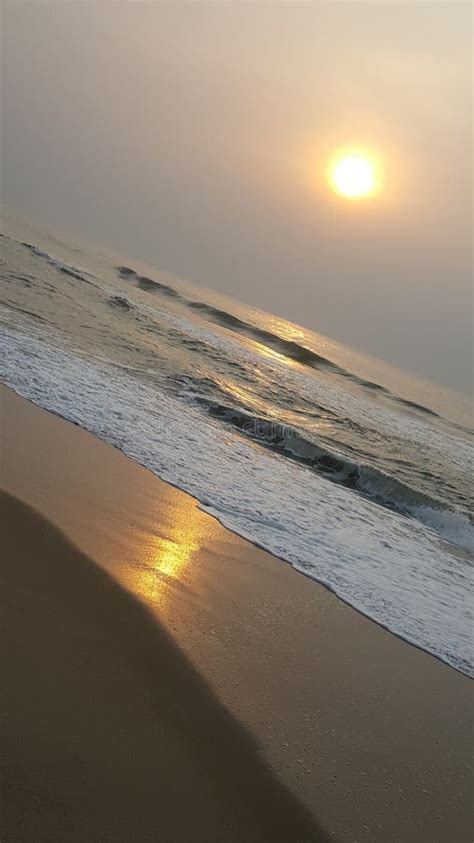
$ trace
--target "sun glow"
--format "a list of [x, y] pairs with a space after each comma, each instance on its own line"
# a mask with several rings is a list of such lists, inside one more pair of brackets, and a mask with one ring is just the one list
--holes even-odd
[[348, 199], [363, 199], [374, 195], [379, 188], [379, 182], [376, 163], [373, 159], [360, 152], [346, 152], [338, 155], [334, 158], [330, 166], [329, 175], [330, 183], [333, 190], [340, 195]]

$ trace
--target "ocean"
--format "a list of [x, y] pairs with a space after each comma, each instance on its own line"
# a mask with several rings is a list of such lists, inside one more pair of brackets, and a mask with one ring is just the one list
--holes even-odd
[[165, 480], [197, 497], [201, 507], [230, 529], [291, 564], [298, 571], [335, 592], [343, 600], [390, 631], [468, 675], [473, 673], [472, 620], [470, 613], [474, 535], [472, 515], [472, 410], [467, 398], [410, 375], [284, 319], [166, 274], [136, 259], [117, 256], [52, 231], [4, 219], [0, 241], [1, 325], [1, 380], [20, 395], [94, 433]]

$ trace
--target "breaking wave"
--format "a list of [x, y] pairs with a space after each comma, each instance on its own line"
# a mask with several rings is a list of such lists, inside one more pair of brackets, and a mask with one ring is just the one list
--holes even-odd
[[250, 438], [256, 443], [280, 455], [303, 464], [334, 482], [356, 491], [382, 506], [396, 512], [416, 519], [435, 531], [444, 539], [459, 546], [468, 552], [474, 552], [474, 527], [466, 514], [448, 508], [440, 501], [375, 468], [352, 461], [336, 452], [318, 445], [294, 427], [289, 425], [204, 398], [199, 398], [197, 402], [204, 406], [210, 415], [220, 419]]
[[133, 309], [133, 305], [125, 297], [117, 295], [109, 297], [108, 302], [110, 306], [121, 309], [127, 311]]
[[[3, 283], [1, 379], [23, 395], [98, 435], [162, 477], [197, 496], [203, 507], [236, 532], [290, 562], [298, 570], [327, 586], [364, 614], [467, 674], [473, 672], [468, 598], [473, 565], [467, 551], [474, 549], [470, 504], [472, 490], [469, 439], [456, 431], [457, 424], [430, 418], [435, 414], [421, 404], [432, 399], [451, 418], [446, 397], [411, 385], [407, 398], [397, 397], [400, 379], [391, 380], [382, 366], [373, 377], [394, 390], [360, 377], [367, 370], [346, 349], [323, 343], [308, 331], [303, 346], [286, 327], [243, 305], [222, 304], [224, 299], [180, 285], [170, 287], [168, 277], [143, 268], [144, 274], [96, 252], [80, 252], [89, 271], [82, 269], [79, 256], [61, 248], [64, 261], [28, 243], [10, 237], [3, 241], [0, 279]], [[318, 350], [334, 347], [335, 362], [322, 355]]]
[[372, 392], [378, 392], [414, 410], [433, 416], [439, 416], [434, 411], [415, 402], [394, 395], [384, 386], [375, 382], [367, 380], [349, 371], [305, 346], [243, 320], [229, 312], [202, 301], [196, 301], [188, 299], [171, 286], [139, 274], [131, 268], [126, 266], [120, 266], [116, 268], [122, 278], [129, 280], [141, 289], [150, 292], [169, 296], [179, 300], [192, 310], [209, 319], [229, 330], [247, 336], [290, 359], [295, 361], [304, 366], [308, 366], [315, 369], [326, 370], [342, 377], [346, 378]]
[[152, 279], [147, 276], [141, 275], [129, 267], [121, 266], [116, 268], [121, 277], [132, 282], [139, 288], [147, 292], [157, 293], [181, 300], [182, 296], [174, 288], [169, 285], [157, 281]]
[[[124, 264], [115, 268], [121, 278], [129, 281], [145, 292], [163, 295], [176, 300], [197, 313], [231, 331], [247, 336], [304, 366], [319, 370], [324, 370], [347, 379], [374, 393], [379, 393], [399, 404], [422, 414], [439, 417], [438, 413], [414, 401], [397, 396], [384, 386], [361, 377], [305, 346], [243, 320], [229, 312], [202, 301], [191, 300], [170, 285], [141, 274]], [[73, 266], [25, 241], [17, 241], [7, 235], [2, 234], [7, 240], [11, 240], [46, 262], [59, 272], [87, 284], [97, 286], [96, 282], [90, 274]], [[29, 280], [25, 278], [23, 282], [27, 287]], [[122, 310], [130, 309], [123, 305]]]
[[58, 271], [75, 279], [90, 284], [92, 283], [87, 274], [61, 260], [60, 259], [45, 252], [33, 245], [26, 242], [20, 243], [34, 255], [43, 259]]

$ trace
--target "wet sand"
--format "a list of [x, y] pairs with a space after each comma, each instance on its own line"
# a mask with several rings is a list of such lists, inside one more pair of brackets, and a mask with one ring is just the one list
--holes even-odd
[[260, 758], [255, 741], [226, 710], [164, 630], [137, 600], [70, 543], [52, 524], [14, 498], [0, 492], [0, 505], [6, 525], [2, 574], [7, 600], [2, 634], [3, 702], [6, 706], [2, 738], [6, 817], [3, 840], [46, 841], [120, 841], [199, 840], [253, 841], [324, 840], [310, 814], [272, 774]]
[[164, 483], [114, 449], [2, 388], [2, 436], [1, 503], [5, 539], [2, 566], [2, 764], [4, 805], [2, 843], [10, 841], [242, 841], [264, 840], [419, 841], [471, 841], [472, 681], [377, 626], [284, 563], [225, 530], [187, 495]]

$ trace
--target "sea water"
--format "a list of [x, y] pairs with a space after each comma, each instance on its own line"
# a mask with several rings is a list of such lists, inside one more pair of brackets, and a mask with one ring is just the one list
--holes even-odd
[[463, 672], [472, 674], [472, 632], [469, 601], [472, 584], [472, 438], [470, 406], [465, 398], [397, 370], [309, 330], [168, 275], [137, 260], [120, 258], [54, 233], [4, 219], [0, 241], [2, 380], [19, 394], [89, 430], [163, 478], [195, 496], [204, 508], [230, 529], [279, 556], [378, 623]]

